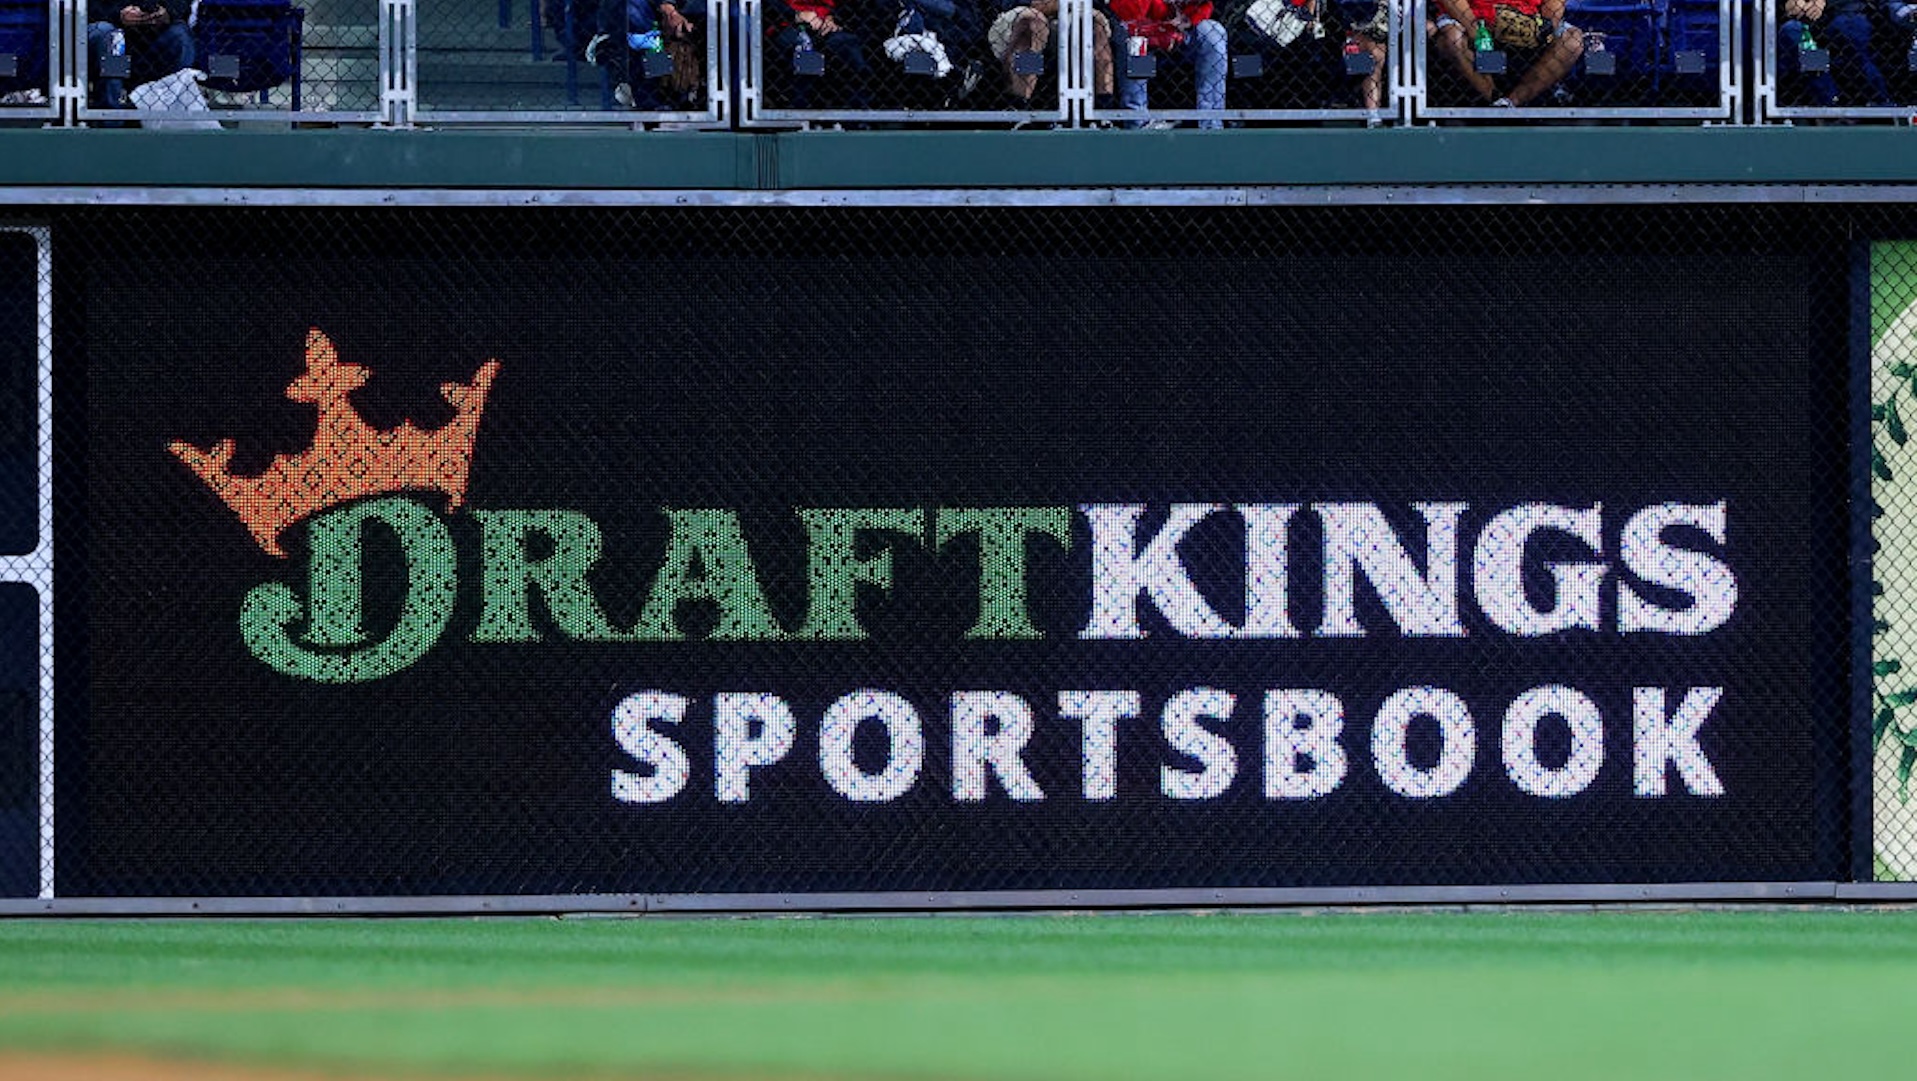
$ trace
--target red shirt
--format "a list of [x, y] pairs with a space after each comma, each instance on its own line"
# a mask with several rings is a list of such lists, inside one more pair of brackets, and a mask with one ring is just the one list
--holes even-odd
[[1489, 23], [1495, 19], [1495, 7], [1500, 6], [1511, 7], [1526, 15], [1536, 15], [1540, 13], [1542, 0], [1470, 0], [1470, 6], [1475, 16], [1481, 21]]
[[1142, 20], [1149, 21], [1170, 22], [1181, 9], [1190, 23], [1194, 24], [1212, 17], [1212, 3], [1208, 0], [1185, 4], [1172, 3], [1165, 0], [1111, 0], [1110, 5], [1113, 12], [1122, 22], [1130, 23]]

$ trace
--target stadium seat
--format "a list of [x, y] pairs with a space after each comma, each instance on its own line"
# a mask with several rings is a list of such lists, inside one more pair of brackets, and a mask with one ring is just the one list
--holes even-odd
[[1665, 75], [1667, 92], [1675, 96], [1703, 101], [1714, 99], [1718, 95], [1721, 16], [1717, 0], [1662, 0], [1667, 4], [1666, 35], [1667, 47], [1659, 64]]
[[31, 89], [47, 91], [50, 12], [47, 0], [0, 0], [0, 95]]
[[299, 112], [301, 105], [302, 46], [305, 10], [282, 0], [200, 0], [195, 27], [200, 67], [207, 72], [206, 87], [213, 90], [242, 93], [257, 91], [265, 104], [270, 90], [291, 81], [291, 111]]
[[[1646, 106], [1657, 103], [1660, 78], [1659, 8], [1654, 0], [1567, 0], [1565, 21], [1585, 32], [1586, 63], [1580, 65], [1569, 79], [1579, 105]], [[1594, 54], [1610, 58], [1605, 67], [1590, 59]]]

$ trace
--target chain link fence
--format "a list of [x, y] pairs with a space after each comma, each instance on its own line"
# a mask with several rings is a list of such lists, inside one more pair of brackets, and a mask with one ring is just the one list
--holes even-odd
[[498, 10], [450, 0], [417, 0], [416, 39], [410, 46], [416, 68], [416, 116], [422, 123], [580, 121], [709, 125], [726, 116], [729, 41], [726, 3], [703, 0], [532, 0], [525, 4], [500, 3]]
[[50, 417], [46, 392], [50, 363], [51, 320], [48, 235], [45, 229], [0, 228], [0, 388], [0, 898], [31, 898], [50, 894], [53, 855], [43, 825], [52, 749], [50, 681], [42, 679], [51, 669], [52, 544], [50, 538], [51, 505], [44, 497], [43, 482], [50, 471]]
[[[68, 898], [659, 894], [1912, 881], [1917, 838], [1908, 779], [1917, 750], [1906, 635], [1917, 519], [1901, 494], [1917, 355], [1917, 217], [1908, 207], [1743, 205], [1331, 208], [55, 209], [41, 231], [2, 233], [0, 489], [0, 896]], [[43, 454], [54, 479], [47, 527], [26, 530]], [[1854, 367], [1869, 352], [1870, 422], [1854, 439]]]
[[1879, 880], [1917, 881], [1917, 789], [1911, 779], [1917, 756], [1917, 650], [1911, 649], [1917, 616], [1917, 560], [1911, 556], [1917, 541], [1917, 507], [1908, 482], [1913, 467], [1907, 419], [1917, 415], [1911, 396], [1917, 389], [1917, 245], [1902, 239], [1873, 245], [1870, 260], [1870, 512], [1875, 551], [1871, 584], [1872, 618], [1871, 774], [1873, 779], [1874, 873]]
[[1742, 114], [1741, 48], [1745, 5], [1737, 0], [1547, 0], [1525, 16], [1499, 17], [1497, 5], [1433, 0], [1415, 48], [1414, 116], [1431, 120], [1523, 121], [1547, 118], [1559, 120], [1737, 120]]
[[73, 9], [77, 18], [66, 56], [78, 97], [77, 120], [92, 125], [220, 129], [223, 125], [245, 121], [370, 123], [381, 118], [382, 42], [377, 0], [160, 0], [142, 5], [90, 0], [83, 10]]
[[437, 0], [218, 0], [6, 0], [0, 3], [0, 120], [215, 127], [262, 121], [366, 124], [566, 123], [708, 128], [725, 126], [1204, 127], [1286, 124], [1905, 122], [1917, 115], [1917, 6], [1891, 0], [1397, 0], [827, 0], [523, 0], [496, 5]]
[[1805, 120], [1910, 119], [1917, 96], [1917, 6], [1894, 0], [1760, 0], [1761, 26], [1774, 29], [1754, 44], [1755, 59], [1765, 76], [1758, 102], [1764, 119]]

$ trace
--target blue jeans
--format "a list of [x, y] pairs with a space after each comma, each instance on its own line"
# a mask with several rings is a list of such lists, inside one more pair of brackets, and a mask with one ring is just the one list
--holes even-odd
[[[1869, 18], [1860, 12], [1836, 14], [1816, 31], [1814, 36], [1821, 35], [1820, 43], [1831, 53], [1831, 71], [1806, 77], [1806, 86], [1812, 106], [1822, 107], [1838, 104], [1840, 93], [1835, 73], [1840, 70], [1857, 72], [1863, 78], [1872, 106], [1893, 104], [1887, 81], [1874, 61], [1870, 47], [1871, 29]], [[1778, 32], [1778, 48], [1781, 73], [1787, 76], [1800, 76], [1799, 53], [1805, 27], [1802, 21], [1791, 20], [1780, 24]]]
[[[1196, 91], [1196, 108], [1202, 110], [1223, 110], [1226, 106], [1227, 36], [1224, 26], [1215, 20], [1209, 19], [1196, 23], [1174, 57], [1181, 57], [1193, 66]], [[1143, 111], [1149, 108], [1148, 80], [1125, 77], [1119, 80], [1121, 103], [1126, 110]], [[1222, 128], [1222, 120], [1200, 120], [1199, 128]]]
[[837, 107], [849, 109], [866, 109], [870, 107], [871, 73], [864, 54], [861, 40], [850, 31], [841, 30], [818, 39], [794, 24], [781, 29], [769, 38], [767, 65], [788, 65], [802, 34], [811, 39], [815, 49], [825, 56], [826, 66], [824, 76], [791, 76], [790, 108], [805, 109], [812, 107], [819, 83], [837, 91]]
[[[174, 23], [157, 32], [136, 29], [124, 32], [131, 69], [131, 80], [137, 83], [159, 78], [192, 65], [196, 54], [196, 45], [188, 27]], [[96, 74], [102, 62], [111, 52], [114, 35], [123, 31], [108, 22], [97, 22], [88, 25], [88, 45]], [[103, 77], [98, 80], [100, 104], [108, 108], [126, 108], [125, 79]]]

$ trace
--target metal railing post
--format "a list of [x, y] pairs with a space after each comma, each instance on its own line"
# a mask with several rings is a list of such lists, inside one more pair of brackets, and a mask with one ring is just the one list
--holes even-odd
[[90, 55], [86, 39], [86, 18], [84, 0], [55, 0], [51, 12], [52, 24], [49, 36], [49, 97], [54, 113], [53, 126], [78, 126], [86, 95], [87, 68]]
[[379, 127], [408, 128], [413, 126], [417, 103], [417, 11], [414, 0], [380, 0], [379, 57], [381, 84]]

